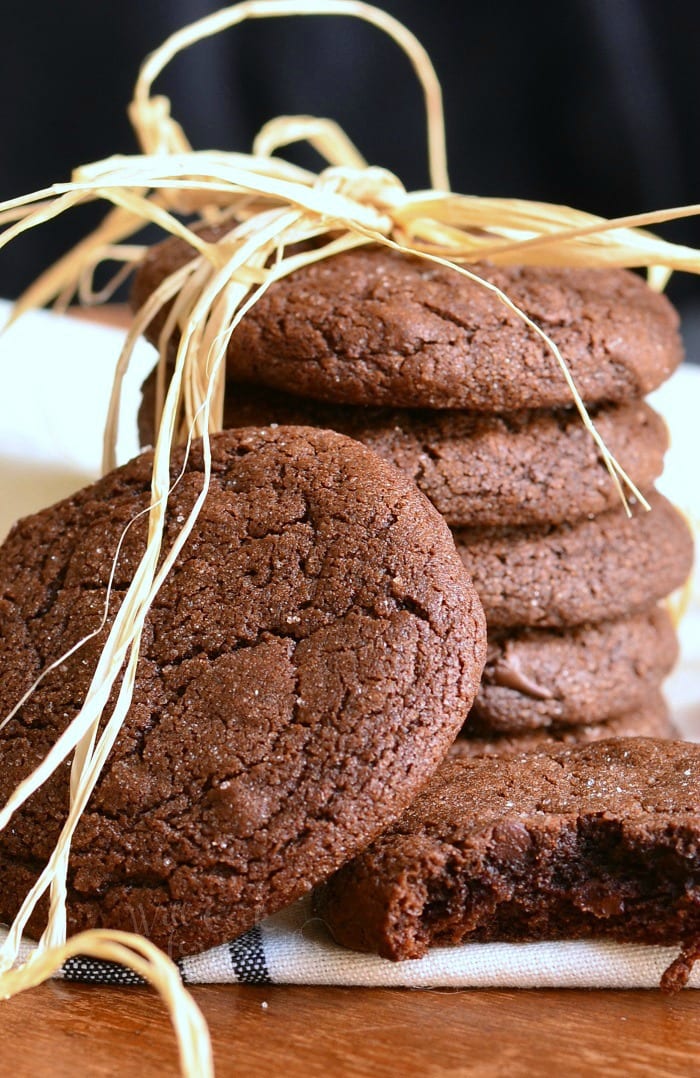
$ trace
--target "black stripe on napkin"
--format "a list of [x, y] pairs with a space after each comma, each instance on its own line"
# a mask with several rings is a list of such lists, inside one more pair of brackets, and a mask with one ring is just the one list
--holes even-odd
[[[230, 942], [228, 946], [232, 969], [238, 983], [254, 985], [272, 984], [272, 980], [268, 968], [260, 928], [256, 926], [238, 938]], [[141, 986], [148, 983], [132, 970], [117, 963], [81, 955], [68, 959], [62, 968], [61, 975], [66, 981], [116, 986]], [[180, 959], [177, 963], [184, 983], [188, 982], [185, 970], [186, 960]]]
[[267, 965], [260, 928], [256, 926], [229, 943], [229, 952], [233, 969], [238, 982], [246, 984], [271, 984], [272, 982]]
[[130, 969], [114, 962], [82, 956], [77, 956], [67, 960], [62, 969], [62, 976], [66, 981], [118, 986], [141, 986], [147, 983], [144, 979]]

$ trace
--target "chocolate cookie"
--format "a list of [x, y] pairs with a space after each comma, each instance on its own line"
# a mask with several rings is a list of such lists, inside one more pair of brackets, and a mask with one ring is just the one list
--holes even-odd
[[550, 747], [567, 747], [613, 737], [645, 737], [680, 739], [680, 734], [670, 719], [668, 707], [661, 693], [652, 690], [645, 701], [636, 709], [601, 722], [571, 726], [554, 725], [517, 734], [489, 735], [485, 732], [479, 733], [478, 726], [468, 721], [450, 750], [450, 756], [514, 755], [525, 752], [537, 752]]
[[[300, 428], [228, 431], [212, 439], [212, 484], [193, 533], [154, 601], [145, 624], [133, 702], [109, 761], [77, 830], [69, 867], [68, 924], [71, 932], [98, 925], [138, 931], [177, 956], [223, 942], [300, 895], [362, 848], [400, 812], [438, 767], [470, 708], [484, 661], [485, 637], [482, 611], [440, 516], [410, 482], [364, 447], [334, 433]], [[124, 528], [148, 504], [152, 457], [145, 454], [64, 502], [18, 523], [0, 550], [0, 714], [6, 715], [43, 669], [101, 623], [112, 560]], [[104, 641], [104, 630], [48, 675], [0, 735], [0, 797], [3, 803], [79, 711]], [[0, 836], [0, 921], [11, 918], [52, 850], [67, 809], [69, 772], [62, 766]], [[168, 504], [167, 538], [170, 542], [203, 486], [202, 452], [198, 442]], [[126, 533], [115, 573], [108, 620], [112, 620], [143, 550], [147, 524], [143, 517]]]
[[683, 516], [657, 491], [647, 495], [653, 511], [636, 511], [630, 520], [619, 506], [592, 519], [550, 527], [462, 529], [454, 530], [456, 545], [483, 604], [489, 628], [521, 626], [559, 627], [572, 626], [621, 617], [650, 606], [684, 583], [692, 566], [693, 540]]
[[642, 706], [652, 692], [670, 672], [678, 656], [678, 646], [673, 624], [665, 609], [658, 607], [626, 618], [568, 629], [525, 629], [506, 635], [497, 632], [490, 635], [485, 670], [467, 726], [484, 736], [518, 733], [553, 726], [573, 726], [596, 723]]
[[700, 745], [643, 738], [620, 738], [564, 750], [560, 748], [508, 758], [451, 759], [443, 765], [425, 791], [390, 830], [331, 879], [318, 895], [317, 908], [338, 942], [353, 949], [376, 952], [391, 959], [419, 958], [433, 945], [475, 940], [541, 940], [557, 938], [598, 937], [657, 944], [697, 943], [700, 933]]
[[[570, 405], [572, 396], [557, 362], [540, 337], [490, 291], [450, 269], [380, 247], [353, 250], [303, 268], [269, 288], [234, 332], [228, 349], [227, 368], [230, 377], [318, 399], [354, 404], [466, 409], [490, 412]], [[472, 272], [497, 286], [555, 341], [565, 357], [582, 397], [589, 402], [624, 401], [644, 395], [667, 379], [683, 357], [676, 314], [666, 298], [650, 290], [640, 276], [618, 269], [556, 269], [475, 264]], [[165, 277], [193, 256], [185, 242], [172, 239], [150, 250], [136, 274], [132, 302], [138, 308]], [[153, 322], [148, 336], [155, 341], [163, 316]]]
[[[534, 410], [498, 415], [486, 415], [470, 412], [370, 408], [321, 404], [262, 387], [229, 382], [226, 389], [224, 427], [261, 426], [276, 422], [333, 429], [361, 441], [413, 479], [451, 525], [484, 526], [506, 524], [522, 525], [573, 521], [615, 506], [620, 497], [575, 409]], [[642, 401], [591, 408], [591, 414], [604, 442], [641, 489], [650, 489], [661, 472], [669, 438], [663, 419]], [[139, 428], [142, 445], [154, 444], [155, 372], [144, 382]]]

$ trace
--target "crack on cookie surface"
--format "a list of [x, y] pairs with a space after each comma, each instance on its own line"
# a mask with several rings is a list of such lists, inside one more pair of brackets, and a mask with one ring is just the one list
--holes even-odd
[[[144, 628], [133, 705], [75, 837], [68, 881], [80, 909], [69, 903], [69, 922], [74, 929], [102, 911], [111, 924], [131, 928], [132, 906], [153, 901], [138, 895], [140, 881], [164, 881], [158, 902], [160, 931], [169, 923], [162, 897], [168, 893], [179, 946], [193, 951], [210, 944], [226, 919], [224, 938], [241, 931], [260, 915], [299, 894], [396, 815], [445, 754], [473, 698], [483, 660], [484, 630], [478, 605], [442, 520], [408, 482], [363, 447], [331, 433], [297, 428], [229, 432], [214, 439], [211, 489], [191, 537], [149, 611]], [[151, 458], [147, 455], [55, 507], [19, 523], [0, 551], [0, 589], [14, 613], [3, 657], [14, 674], [0, 686], [0, 709], [7, 712], [33, 680], [32, 647], [49, 663], [100, 624], [112, 558], [126, 522], [148, 503]], [[5, 797], [44, 755], [80, 707], [108, 629], [123, 597], [123, 585], [144, 551], [147, 523], [144, 517], [124, 537], [106, 628], [47, 678], [1, 735], [0, 796]], [[0, 840], [0, 855], [19, 867], [4, 872], [1, 916], [13, 916], [25, 852], [48, 858], [67, 809], [66, 765], [32, 798]], [[202, 488], [202, 457], [195, 446], [186, 471], [169, 499], [165, 544], [169, 544]]]

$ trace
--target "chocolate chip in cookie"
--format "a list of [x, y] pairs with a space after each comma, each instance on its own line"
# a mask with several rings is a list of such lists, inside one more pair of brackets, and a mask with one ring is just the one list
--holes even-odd
[[477, 697], [467, 726], [483, 735], [512, 734], [555, 726], [573, 726], [598, 723], [619, 714], [644, 706], [649, 696], [670, 672], [678, 656], [678, 644], [671, 618], [663, 607], [655, 607], [635, 615], [568, 629], [524, 629], [513, 631], [494, 631], [490, 634], [486, 665]]

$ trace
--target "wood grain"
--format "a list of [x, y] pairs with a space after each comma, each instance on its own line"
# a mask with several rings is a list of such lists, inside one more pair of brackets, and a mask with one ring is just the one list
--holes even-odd
[[[691, 990], [671, 999], [652, 991], [410, 991], [299, 987], [207, 986], [191, 990], [211, 1026], [218, 1077], [280, 1075], [291, 1078], [427, 1076], [477, 1075], [481, 1078], [520, 1078], [560, 1074], [569, 1078], [610, 1075], [653, 1076], [690, 1076], [700, 1069], [699, 995]], [[179, 1072], [174, 1038], [168, 1019], [156, 995], [144, 989], [112, 989], [51, 983], [3, 1004], [0, 1074], [16, 1077], [49, 1074], [54, 1078], [138, 1075], [147, 1078]]]

